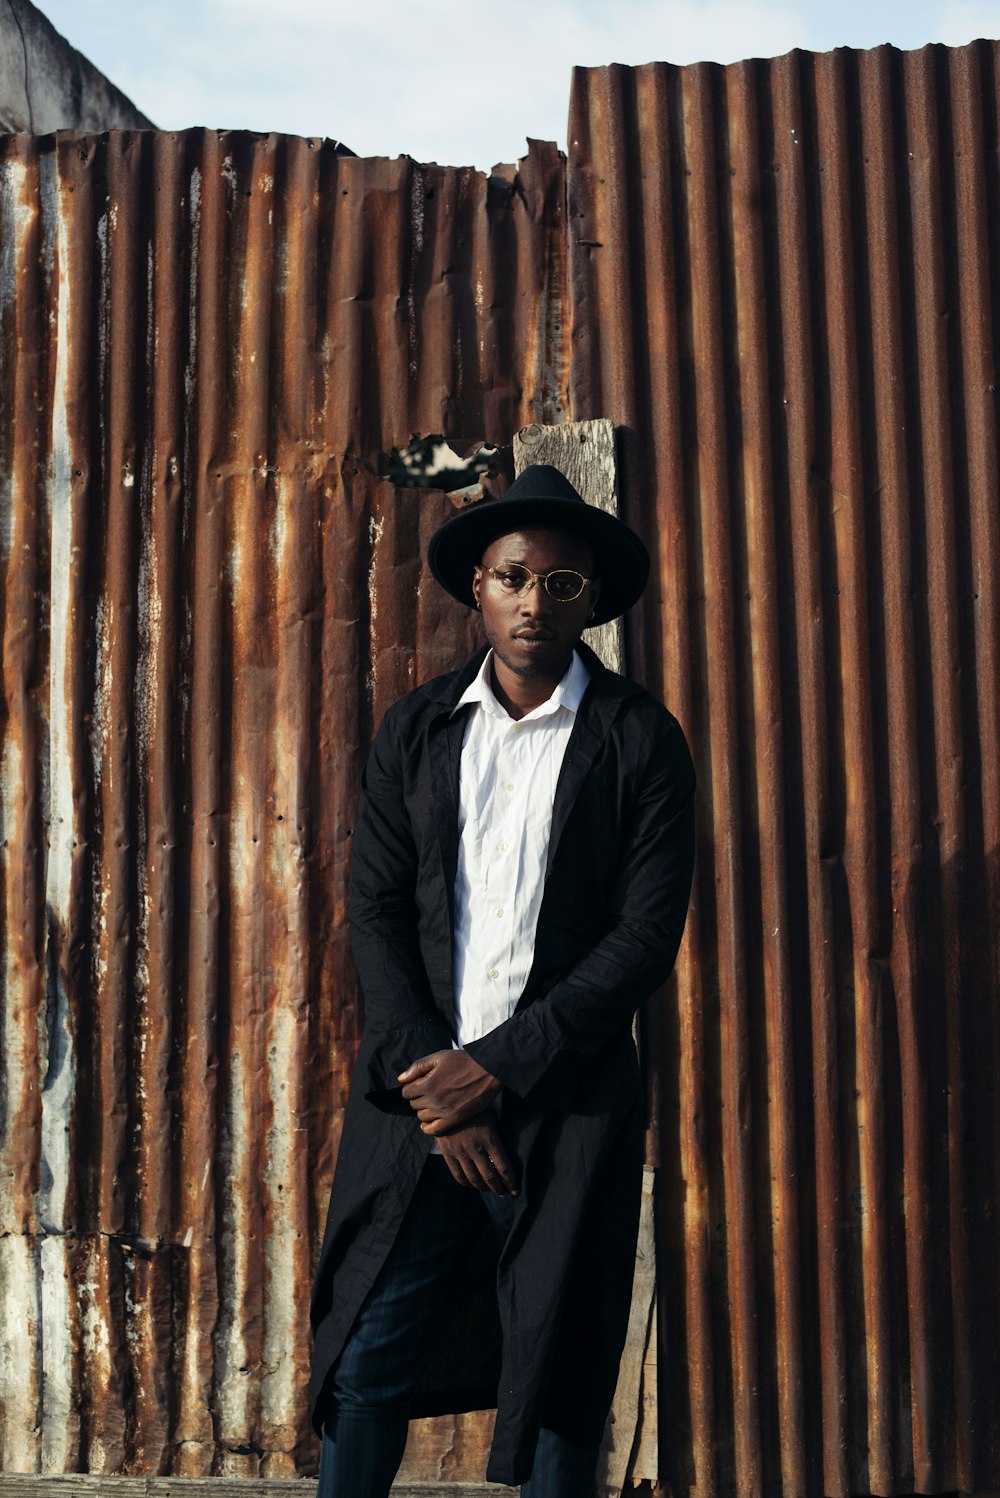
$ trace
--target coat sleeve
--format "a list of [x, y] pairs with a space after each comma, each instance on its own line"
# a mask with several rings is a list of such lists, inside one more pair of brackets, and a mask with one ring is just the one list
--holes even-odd
[[403, 766], [394, 713], [390, 710], [379, 730], [362, 777], [362, 789], [352, 842], [349, 912], [353, 953], [362, 988], [366, 1027], [360, 1063], [366, 1070], [361, 1082], [371, 1100], [389, 1111], [409, 1111], [395, 1078], [415, 1058], [452, 1045], [452, 1035], [445, 1017], [434, 1003], [419, 945], [416, 885], [419, 857], [404, 796]]
[[573, 1059], [592, 1057], [629, 1023], [639, 1005], [672, 971], [686, 919], [694, 859], [694, 767], [680, 726], [672, 719], [653, 747], [624, 830], [611, 897], [610, 924], [599, 940], [545, 993], [482, 1038], [467, 1044], [465, 1050], [515, 1094], [535, 1100], [546, 1106], [561, 1106], [573, 1092], [577, 1071]]

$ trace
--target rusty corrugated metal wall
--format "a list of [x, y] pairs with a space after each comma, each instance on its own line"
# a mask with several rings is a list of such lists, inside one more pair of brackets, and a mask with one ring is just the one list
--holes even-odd
[[959, 50], [796, 53], [768, 63], [578, 71], [571, 104], [568, 226], [574, 338], [569, 401], [575, 419], [606, 414], [623, 428], [621, 490], [659, 552], [659, 590], [632, 624], [631, 665], [663, 689], [696, 743], [703, 815], [695, 899], [679, 972], [679, 1019], [669, 1012], [655, 1032], [660, 1192], [664, 1474], [674, 1491], [836, 1495], [994, 1488], [1000, 1480], [1000, 1103], [1000, 508], [996, 379], [1000, 237], [997, 116], [1000, 45], [984, 42]]
[[2, 1076], [0, 1110], [0, 1459], [5, 1470], [119, 1470], [284, 1475], [315, 1455], [307, 1431], [307, 1294], [359, 1018], [344, 929], [346, 850], [364, 748], [387, 702], [468, 650], [471, 615], [433, 588], [418, 589], [422, 548], [451, 505], [441, 494], [396, 493], [377, 478], [376, 456], [418, 429], [499, 437], [534, 419], [557, 419], [562, 376], [558, 363], [563, 165], [553, 147], [534, 148], [517, 177], [350, 158], [305, 140], [196, 132], [0, 141], [0, 609], [2, 613]]
[[[419, 554], [450, 502], [381, 484], [376, 459], [415, 431], [507, 442], [522, 423], [607, 415], [620, 426], [622, 506], [659, 555], [653, 589], [628, 630], [632, 672], [661, 687], [694, 741], [701, 774], [701, 840], [694, 909], [672, 1004], [646, 1017], [660, 1195], [662, 1475], [676, 1492], [835, 1495], [1000, 1487], [998, 916], [1000, 912], [1000, 614], [994, 299], [1000, 248], [1000, 46], [835, 54], [737, 66], [584, 70], [574, 83], [567, 182], [553, 149], [535, 146], [516, 176], [347, 159], [307, 141], [195, 132], [0, 142], [0, 608], [2, 612], [2, 1069], [0, 1091], [0, 1458], [7, 1469], [287, 1473], [307, 1463], [304, 1306], [358, 1018], [342, 920], [346, 850], [361, 755], [391, 698], [465, 652], [471, 621], [421, 580]], [[475, 1477], [488, 1420], [429, 1426], [413, 1471]]]

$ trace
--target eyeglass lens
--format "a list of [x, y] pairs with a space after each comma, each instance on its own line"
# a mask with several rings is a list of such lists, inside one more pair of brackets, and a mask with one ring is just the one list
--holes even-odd
[[[556, 601], [567, 602], [575, 600], [581, 593], [585, 584], [584, 576], [571, 569], [559, 569], [550, 572], [540, 579], [551, 597]], [[518, 564], [508, 564], [500, 568], [490, 569], [494, 576], [507, 591], [520, 593], [526, 589], [534, 575], [526, 568]]]

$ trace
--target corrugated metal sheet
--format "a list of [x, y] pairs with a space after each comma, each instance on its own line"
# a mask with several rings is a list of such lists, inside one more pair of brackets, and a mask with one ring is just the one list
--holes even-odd
[[[344, 933], [344, 879], [360, 760], [379, 715], [400, 690], [464, 655], [474, 625], [422, 577], [420, 552], [450, 501], [382, 484], [378, 456], [420, 432], [507, 443], [522, 424], [608, 416], [620, 427], [621, 506], [652, 542], [659, 567], [627, 639], [633, 672], [662, 687], [696, 747], [701, 776], [701, 844], [694, 910], [671, 1003], [647, 1016], [661, 1259], [661, 1475], [676, 1492], [833, 1495], [1000, 1488], [1000, 1210], [1000, 954], [1000, 513], [994, 356], [1000, 224], [1000, 46], [796, 55], [768, 63], [580, 71], [574, 84], [568, 187], [554, 149], [535, 145], [516, 176], [345, 158], [313, 142], [238, 134], [119, 134], [0, 141], [0, 901], [0, 1462], [7, 1470], [119, 1470], [285, 1476], [307, 1465], [305, 1300], [359, 1017]], [[488, 1419], [425, 1426], [411, 1475], [476, 1478]]]
[[2, 1049], [0, 1095], [0, 1461], [6, 1470], [290, 1474], [313, 1457], [306, 1421], [307, 1297], [359, 1018], [344, 929], [345, 863], [361, 758], [380, 713], [406, 686], [467, 654], [471, 616], [419, 578], [424, 542], [451, 507], [443, 495], [391, 490], [377, 478], [378, 455], [420, 430], [496, 439], [530, 420], [556, 420], [564, 382], [561, 359], [563, 165], [553, 147], [535, 147], [516, 176], [348, 158], [308, 140], [192, 132], [8, 138], [0, 142], [0, 601], [2, 612]]
[[731, 66], [578, 69], [571, 104], [568, 225], [573, 344], [570, 396], [574, 419], [608, 415], [622, 428], [623, 506], [659, 549], [659, 586], [632, 624], [632, 668], [662, 687], [696, 744], [703, 816], [694, 910], [679, 971], [679, 1013], [651, 1022], [657, 1116], [652, 1138], [667, 1188], [660, 1195], [663, 1474], [674, 1492], [834, 1494], [990, 1489], [1000, 1482], [998, 1243], [1000, 1020], [1000, 509], [995, 358], [1000, 270], [997, 43], [962, 48], [804, 54]]

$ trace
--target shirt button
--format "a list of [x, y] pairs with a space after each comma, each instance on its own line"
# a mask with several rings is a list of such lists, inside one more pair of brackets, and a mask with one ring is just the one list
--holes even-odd
[[508, 792], [512, 792], [514, 789], [514, 783], [509, 781], [503, 782], [503, 789]]
[[487, 977], [492, 980], [496, 979], [499, 975], [498, 970], [494, 969], [489, 970]]
[[495, 908], [495, 915], [498, 919], [503, 916], [504, 912], [502, 907]]
[[507, 845], [505, 841], [500, 841], [497, 845], [497, 850], [500, 852], [505, 852], [507, 849]]
[[513, 725], [513, 732], [518, 733], [522, 732], [522, 725], [518, 723]]

